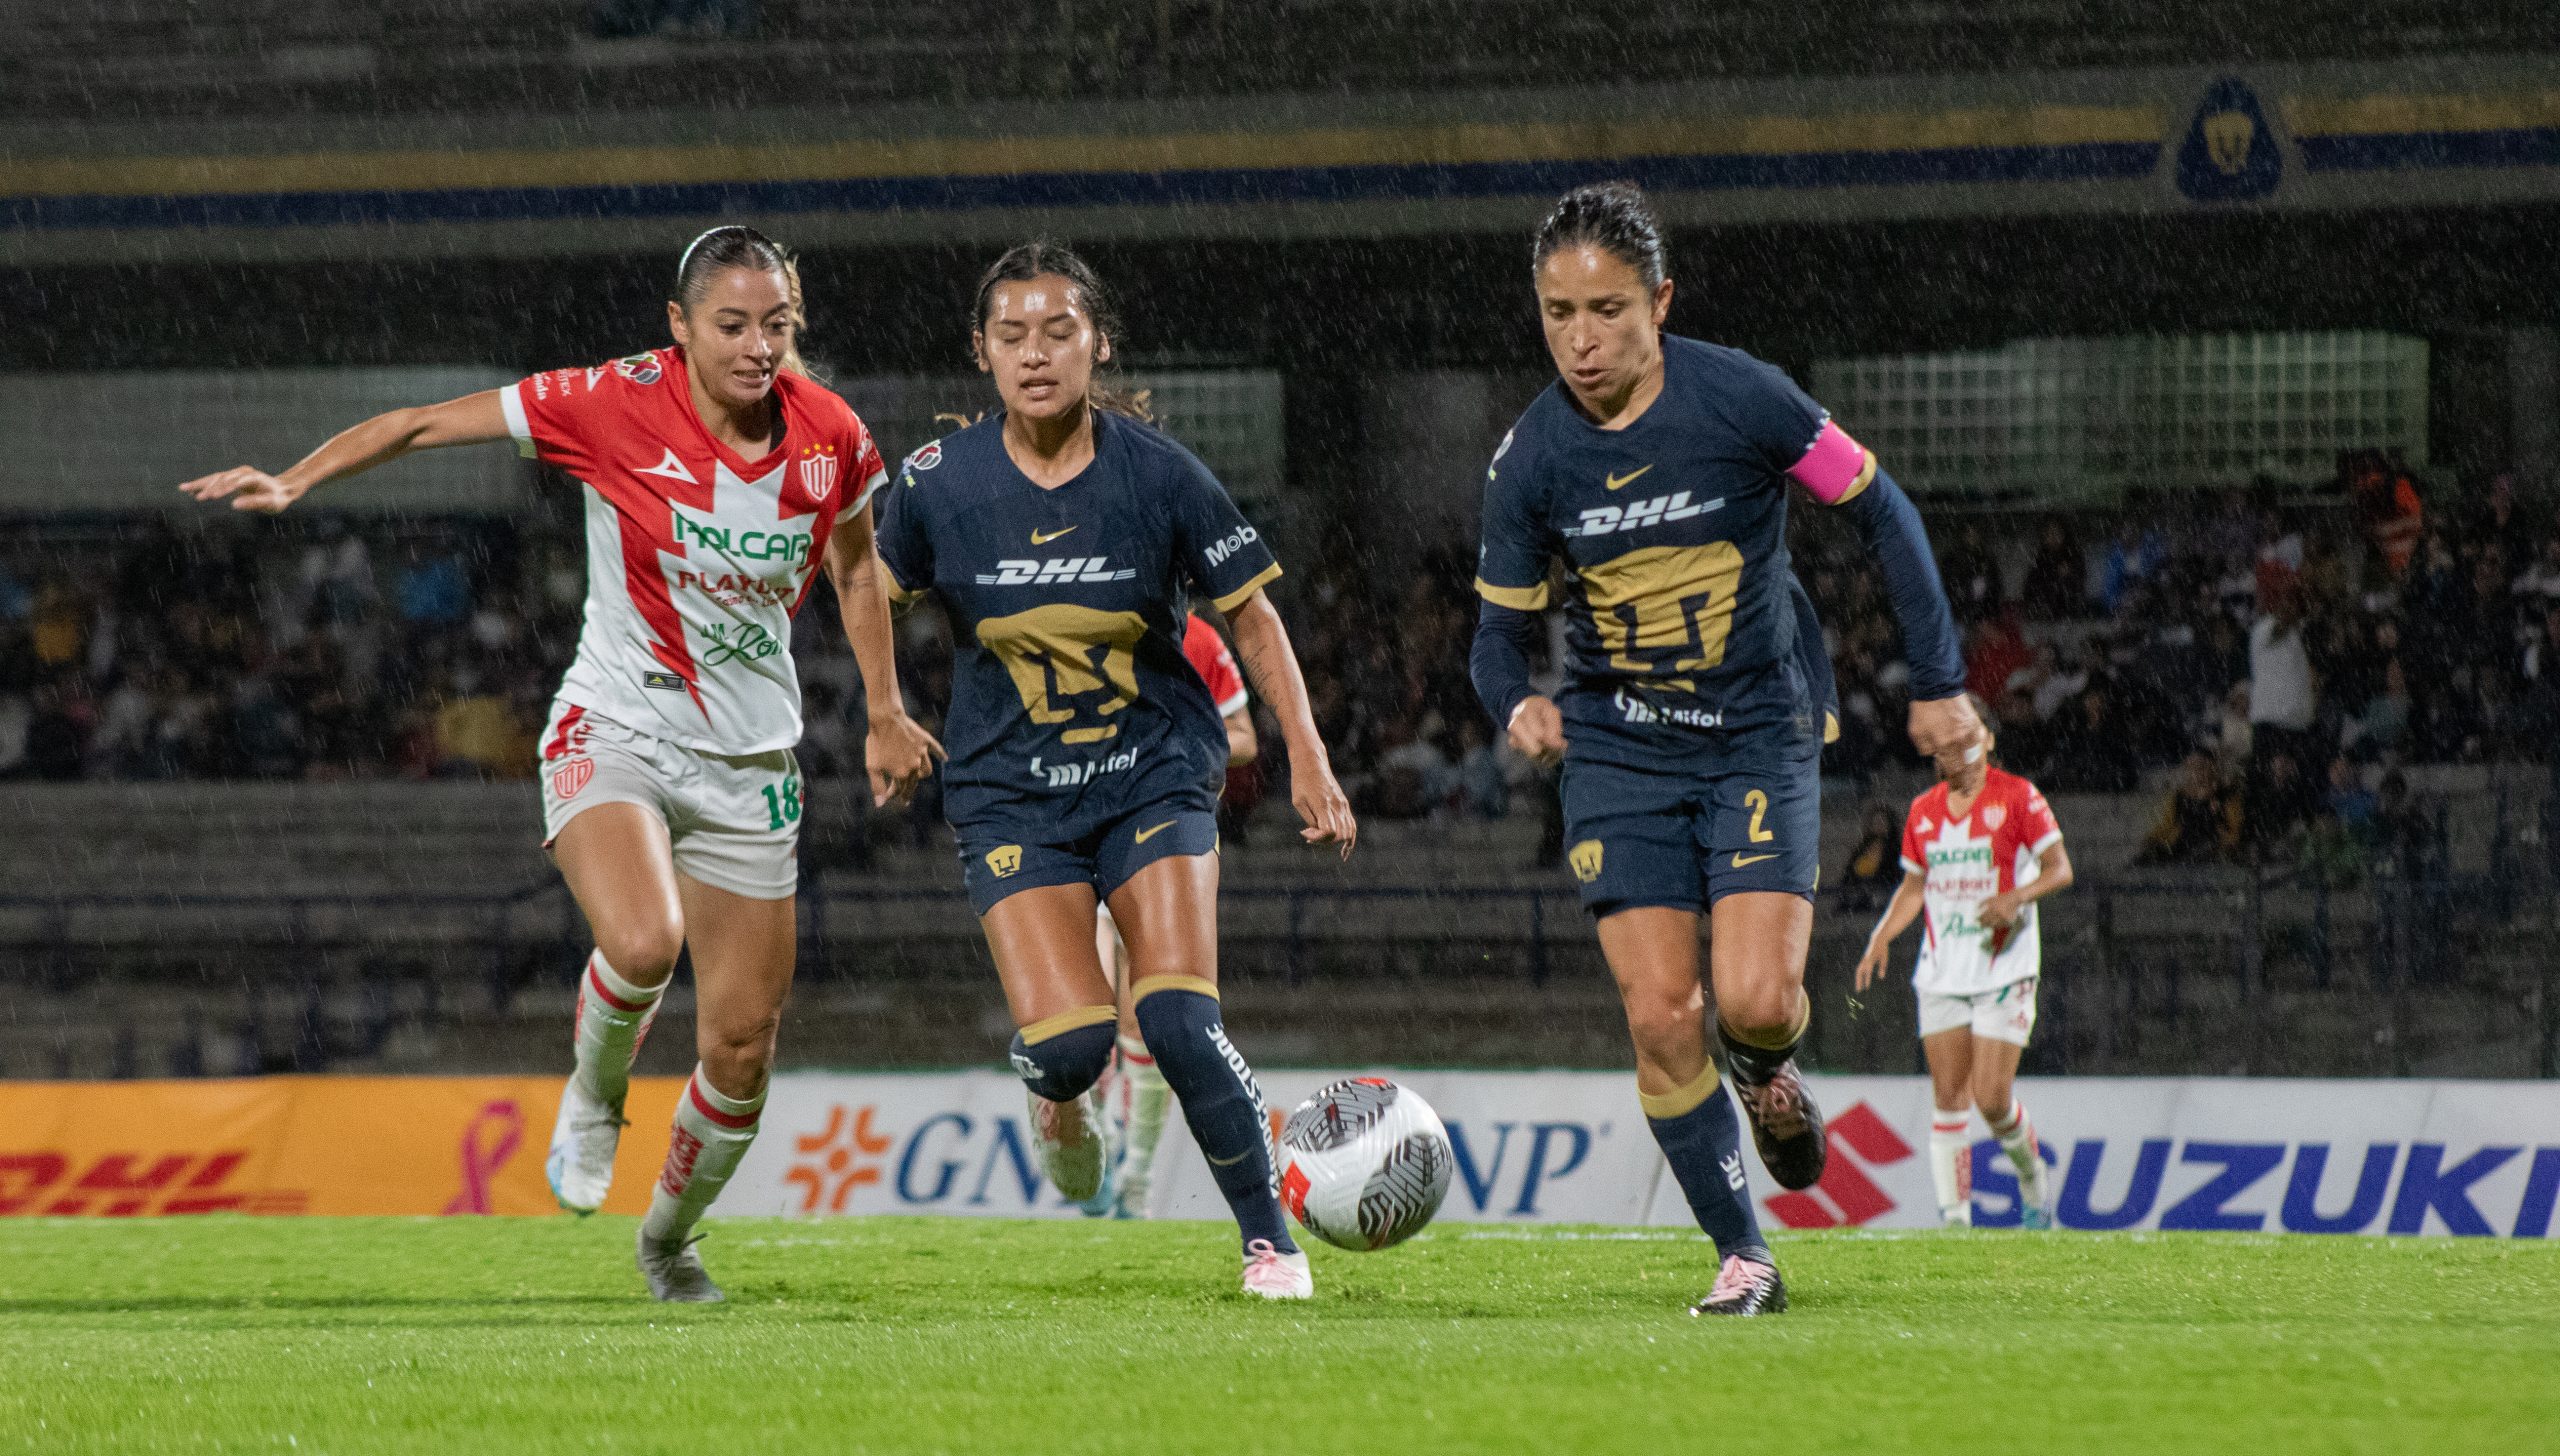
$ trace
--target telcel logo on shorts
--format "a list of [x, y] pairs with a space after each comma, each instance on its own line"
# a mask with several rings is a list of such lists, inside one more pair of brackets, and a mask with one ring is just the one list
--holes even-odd
[[1602, 871], [1604, 856], [1604, 847], [1601, 841], [1595, 839], [1578, 842], [1570, 849], [1568, 857], [1570, 865], [1578, 880], [1587, 884], [1596, 881]]
[[986, 853], [984, 859], [991, 873], [997, 878], [1007, 878], [1018, 872], [1021, 864], [1022, 850], [1018, 844], [1002, 845]]

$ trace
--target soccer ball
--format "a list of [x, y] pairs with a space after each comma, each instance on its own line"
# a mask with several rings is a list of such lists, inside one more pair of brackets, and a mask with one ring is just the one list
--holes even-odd
[[1302, 1228], [1325, 1242], [1354, 1251], [1376, 1250], [1401, 1242], [1429, 1223], [1448, 1192], [1456, 1160], [1441, 1118], [1418, 1094], [1382, 1077], [1366, 1076], [1338, 1081], [1319, 1090], [1290, 1114], [1280, 1135], [1281, 1200]]

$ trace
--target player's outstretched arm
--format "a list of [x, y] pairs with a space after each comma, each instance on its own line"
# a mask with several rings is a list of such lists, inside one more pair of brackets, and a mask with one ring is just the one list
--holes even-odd
[[1885, 974], [1891, 946], [1923, 910], [1924, 876], [1907, 871], [1887, 909], [1872, 932], [1856, 969], [1854, 990], [1861, 992]]
[[1310, 844], [1338, 843], [1346, 860], [1356, 844], [1357, 826], [1351, 808], [1331, 769], [1329, 755], [1316, 728], [1300, 668], [1281, 617], [1264, 592], [1258, 590], [1228, 615], [1238, 652], [1253, 688], [1278, 716], [1290, 763], [1292, 802], [1305, 824], [1301, 837]]
[[1986, 900], [1977, 912], [1977, 919], [1987, 927], [1997, 930], [2012, 926], [2027, 905], [2070, 886], [2074, 880], [2073, 868], [2065, 845], [2058, 840], [2039, 857], [2039, 872], [2036, 878]]
[[493, 389], [432, 406], [405, 408], [378, 415], [338, 434], [285, 472], [273, 475], [246, 465], [185, 482], [179, 489], [197, 501], [209, 502], [230, 499], [233, 509], [276, 514], [319, 485], [362, 472], [419, 450], [499, 440], [510, 436], [499, 393]]
[[932, 771], [933, 763], [944, 756], [944, 748], [906, 713], [897, 674], [886, 573], [879, 560], [871, 515], [865, 507], [840, 516], [827, 544], [827, 576], [838, 597], [844, 628], [864, 684], [868, 726], [865, 748], [866, 764], [875, 803], [884, 808], [904, 800]]

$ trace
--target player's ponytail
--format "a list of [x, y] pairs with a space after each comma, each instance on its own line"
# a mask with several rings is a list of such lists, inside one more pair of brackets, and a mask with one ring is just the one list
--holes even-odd
[[695, 238], [680, 259], [672, 300], [689, 312], [707, 290], [712, 279], [732, 267], [779, 273], [785, 285], [792, 325], [792, 341], [778, 366], [781, 370], [805, 377], [812, 377], [799, 351], [798, 340], [807, 323], [804, 296], [796, 259], [786, 249], [755, 229], [731, 223], [709, 229]]
[[1532, 274], [1552, 255], [1566, 247], [1589, 246], [1607, 253], [1635, 269], [1645, 289], [1652, 290], [1667, 276], [1664, 234], [1659, 220], [1643, 192], [1630, 181], [1611, 181], [1578, 187], [1563, 195], [1538, 229], [1533, 245]]
[[[1110, 340], [1116, 355], [1121, 345], [1121, 327], [1115, 301], [1088, 263], [1066, 246], [1042, 238], [1007, 249], [983, 274], [974, 295], [970, 326], [973, 339], [984, 331], [997, 288], [1005, 282], [1023, 282], [1045, 275], [1064, 278], [1076, 291], [1080, 305], [1092, 323], [1097, 339], [1097, 356], [1102, 341]], [[1097, 359], [1088, 389], [1088, 402], [1095, 408], [1113, 411], [1145, 423], [1152, 423], [1148, 391], [1124, 389], [1104, 374], [1109, 365]]]

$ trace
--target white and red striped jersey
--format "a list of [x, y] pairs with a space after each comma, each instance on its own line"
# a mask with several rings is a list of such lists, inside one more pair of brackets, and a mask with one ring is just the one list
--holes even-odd
[[1197, 615], [1187, 617], [1183, 647], [1186, 658], [1205, 683], [1221, 718], [1228, 717], [1245, 707], [1250, 701], [1249, 692], [1234, 657], [1220, 633]]
[[1993, 932], [1975, 918], [1983, 901], [2038, 877], [2040, 857], [2063, 838], [2046, 799], [2029, 780], [1994, 767], [1963, 818], [1949, 814], [1949, 785], [1938, 783], [1912, 801], [1899, 855], [1906, 871], [1925, 876], [1922, 921], [1926, 934], [1913, 979], [1920, 991], [1943, 995], [1977, 995], [2040, 973], [2040, 940], [2035, 906], [2026, 906], [2011, 929]]
[[559, 692], [563, 699], [650, 735], [713, 754], [746, 755], [792, 746], [801, 735], [799, 686], [789, 649], [790, 619], [814, 583], [834, 520], [862, 505], [888, 477], [868, 430], [841, 397], [805, 379], [784, 373], [773, 384], [783, 421], [782, 443], [760, 459], [747, 460], [712, 437], [693, 409], [681, 350], [669, 347], [600, 365], [540, 373], [500, 391], [507, 424], [523, 453], [553, 464], [583, 484], [589, 585], [578, 651]]

